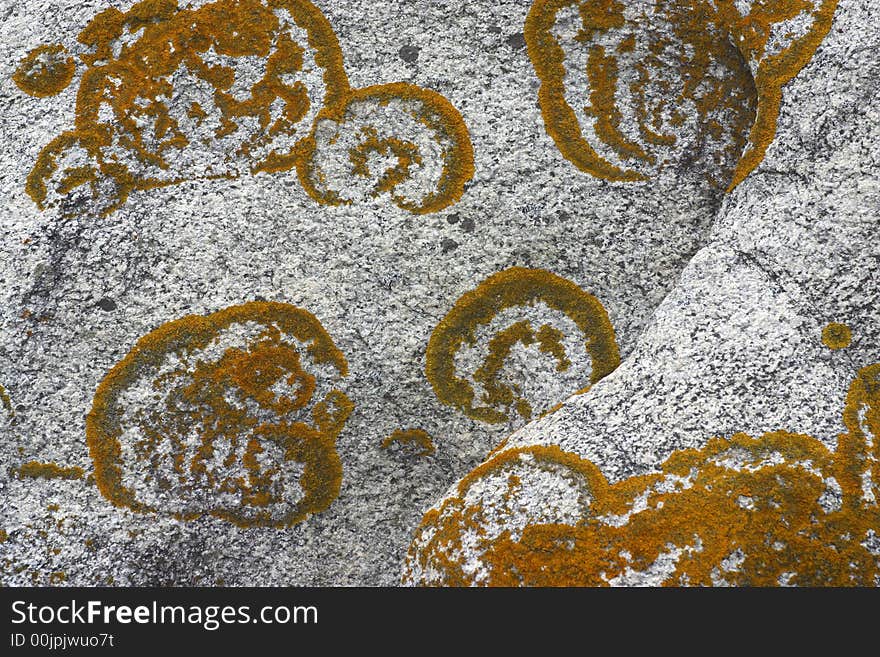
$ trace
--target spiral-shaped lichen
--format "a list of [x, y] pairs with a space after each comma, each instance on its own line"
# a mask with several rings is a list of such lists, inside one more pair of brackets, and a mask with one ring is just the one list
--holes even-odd
[[334, 443], [354, 405], [337, 386], [347, 374], [347, 362], [317, 319], [305, 310], [281, 303], [253, 302], [204, 316], [190, 316], [167, 323], [142, 338], [122, 361], [112, 368], [98, 388], [87, 421], [87, 438], [99, 489], [112, 503], [141, 512], [164, 512], [186, 519], [210, 514], [244, 526], [290, 526], [326, 508], [339, 493], [343, 468]]

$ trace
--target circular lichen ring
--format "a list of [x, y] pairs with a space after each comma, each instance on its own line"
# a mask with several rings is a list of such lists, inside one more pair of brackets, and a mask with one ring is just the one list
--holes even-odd
[[[508, 420], [509, 415], [497, 406], [517, 403], [509, 387], [499, 384], [496, 378], [501, 362], [513, 343], [535, 341], [540, 343], [541, 349], [557, 358], [557, 369], [561, 369], [565, 362], [558, 331], [546, 325], [534, 334], [526, 323], [520, 322], [497, 334], [489, 343], [490, 356], [474, 374], [474, 378], [483, 381], [489, 391], [488, 403], [479, 403], [472, 382], [456, 373], [455, 355], [465, 345], [476, 344], [478, 329], [487, 325], [503, 310], [516, 307], [529, 307], [539, 302], [567, 316], [583, 334], [584, 347], [591, 360], [590, 383], [595, 383], [615, 369], [620, 361], [613, 327], [601, 302], [574, 283], [545, 270], [514, 267], [490, 276], [475, 289], [464, 294], [433, 331], [426, 351], [426, 374], [440, 402], [457, 408], [473, 419], [490, 423], [500, 423]], [[531, 413], [520, 399], [518, 407], [523, 417]]]
[[[348, 205], [356, 200], [363, 181], [368, 182], [362, 194], [368, 198], [388, 194], [396, 205], [415, 214], [436, 212], [458, 201], [463, 194], [465, 185], [474, 175], [474, 156], [469, 134], [461, 114], [446, 98], [436, 92], [407, 83], [397, 82], [352, 90], [339, 103], [325, 105], [316, 118], [310, 136], [303, 141], [298, 167], [299, 180], [308, 194], [319, 203], [331, 205]], [[374, 172], [369, 162], [373, 156], [390, 159], [394, 164]], [[437, 147], [438, 153], [428, 152], [423, 146], [432, 141]], [[376, 114], [385, 116], [386, 126], [373, 121]], [[423, 174], [435, 168], [436, 175]], [[439, 161], [428, 161], [435, 156]]]
[[305, 310], [281, 303], [253, 302], [201, 316], [189, 316], [166, 323], [140, 339], [127, 356], [109, 371], [99, 386], [86, 422], [86, 435], [99, 490], [112, 504], [139, 512], [165, 513], [186, 521], [210, 514], [240, 526], [289, 527], [327, 508], [340, 492], [342, 465], [334, 444], [354, 406], [337, 386], [347, 374], [347, 362], [317, 318]]

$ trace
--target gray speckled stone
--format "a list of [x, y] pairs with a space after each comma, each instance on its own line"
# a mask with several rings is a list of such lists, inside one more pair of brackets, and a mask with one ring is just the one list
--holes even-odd
[[[421, 514], [525, 420], [499, 425], [482, 424], [439, 402], [425, 375], [425, 348], [432, 331], [460, 296], [494, 273], [512, 266], [543, 268], [574, 282], [601, 300], [614, 326], [624, 365], [588, 393], [514, 435], [515, 444], [554, 443], [591, 459], [612, 479], [647, 471], [672, 450], [737, 430], [759, 431], [785, 425], [831, 442], [838, 428], [841, 401], [855, 364], [877, 361], [877, 122], [860, 115], [875, 106], [876, 40], [869, 1], [842, 1], [836, 28], [811, 64], [787, 89], [777, 138], [762, 167], [726, 199], [696, 171], [674, 170], [648, 183], [609, 183], [586, 174], [564, 159], [546, 132], [536, 102], [539, 85], [521, 37], [530, 1], [431, 2], [315, 1], [338, 37], [351, 87], [406, 81], [436, 91], [461, 112], [475, 150], [475, 173], [459, 202], [433, 214], [413, 215], [383, 198], [341, 207], [321, 206], [305, 193], [293, 172], [201, 180], [135, 193], [111, 216], [61, 218], [55, 210], [40, 212], [24, 192], [25, 179], [44, 144], [73, 125], [75, 97], [83, 66], [68, 89], [49, 99], [27, 97], [10, 80], [18, 61], [38, 44], [60, 42], [77, 53], [76, 34], [107, 5], [128, 9], [130, 2], [30, 0], [0, 9], [0, 377], [16, 412], [0, 419], [0, 527], [9, 538], [0, 544], [1, 583], [136, 584], [394, 584]], [[335, 444], [344, 469], [340, 494], [327, 509], [288, 529], [241, 528], [210, 515], [189, 521], [113, 507], [88, 480], [21, 478], [15, 471], [30, 460], [94, 470], [85, 441], [85, 417], [100, 381], [140, 338], [169, 321], [262, 299], [292, 304], [314, 313], [350, 363], [345, 391], [356, 407]], [[424, 428], [434, 439], [436, 453], [422, 457], [403, 447], [380, 448], [382, 440], [397, 428]], [[833, 318], [853, 326], [854, 348], [831, 354], [817, 340], [823, 324]], [[553, 361], [532, 350], [509, 372], [512, 379], [552, 372]], [[547, 408], [578, 389], [551, 383], [540, 401]]]
[[[673, 289], [656, 310], [621, 366], [583, 395], [573, 396], [557, 411], [512, 434], [508, 448], [553, 444], [594, 463], [611, 483], [654, 471], [675, 450], [701, 447], [712, 437], [729, 437], [740, 431], [755, 436], [782, 429], [813, 436], [833, 450], [844, 427], [842, 416], [847, 390], [860, 368], [880, 362], [880, 121], [880, 90], [878, 85], [880, 33], [870, 19], [877, 6], [870, 1], [840, 0], [833, 28], [807, 67], [785, 88], [777, 135], [761, 165], [726, 198], [712, 227], [710, 242], [693, 257]], [[526, 524], [563, 522], [572, 526], [584, 518], [566, 507], [561, 494], [555, 511], [543, 487], [528, 488], [529, 464], [522, 464], [516, 474], [525, 482], [515, 501], [525, 510], [526, 520], [507, 510], [500, 520], [487, 510], [486, 536], [495, 537], [507, 529], [517, 535]], [[445, 573], [419, 561], [437, 556], [430, 544], [433, 524], [418, 536], [405, 570], [405, 582], [444, 582]], [[466, 544], [457, 556], [472, 582], [483, 581], [487, 573], [478, 542]], [[822, 345], [822, 329], [830, 322], [842, 322], [852, 328], [852, 345], [834, 352]], [[508, 488], [503, 477], [479, 491], [483, 509], [505, 509]], [[651, 585], [662, 583], [671, 570], [648, 569], [616, 583]], [[456, 499], [460, 492], [453, 486], [446, 497]]]
[[[39, 211], [24, 193], [25, 179], [41, 148], [63, 130], [72, 128], [81, 64], [72, 84], [57, 96], [37, 100], [22, 93], [10, 78], [19, 60], [38, 44], [58, 42], [79, 53], [76, 35], [101, 8], [129, 3], [32, 0], [5, 7], [0, 22], [0, 99], [5, 107], [0, 127], [0, 296], [0, 378], [18, 410], [2, 427], [0, 482], [5, 500], [0, 521], [9, 538], [0, 548], [13, 570], [4, 572], [3, 583], [48, 582], [51, 573], [64, 571], [67, 583], [196, 584], [390, 584], [398, 581], [400, 564], [422, 512], [524, 420], [486, 426], [439, 402], [425, 376], [425, 347], [433, 329], [460, 296], [490, 275], [513, 265], [545, 268], [582, 286], [605, 305], [625, 355], [692, 254], [703, 244], [720, 198], [719, 191], [685, 173], [650, 183], [612, 184], [584, 174], [563, 158], [544, 129], [536, 102], [537, 80], [521, 40], [529, 2], [431, 2], [317, 1], [339, 39], [351, 86], [407, 81], [441, 93], [461, 112], [474, 146], [476, 171], [460, 202], [434, 214], [412, 215], [384, 199], [340, 207], [321, 206], [306, 195], [293, 173], [247, 175], [229, 180], [192, 180], [160, 189], [136, 192], [111, 216], [61, 218], [56, 210]], [[336, 444], [343, 466], [342, 492], [327, 510], [289, 529], [241, 529], [210, 516], [190, 521], [114, 508], [86, 481], [19, 479], [15, 470], [30, 460], [93, 469], [84, 437], [85, 417], [99, 382], [141, 337], [165, 323], [189, 314], [206, 314], [259, 298], [306, 308], [318, 318], [350, 363], [346, 392], [356, 406]], [[423, 428], [433, 437], [437, 452], [424, 458], [405, 448], [380, 449], [381, 441], [397, 428]], [[539, 354], [527, 355], [515, 377], [554, 364]], [[548, 407], [584, 385], [553, 388], [552, 379], [542, 406]]]

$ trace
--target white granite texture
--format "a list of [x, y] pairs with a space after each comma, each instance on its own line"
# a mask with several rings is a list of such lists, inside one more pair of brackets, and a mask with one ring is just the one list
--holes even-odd
[[[833, 450], [845, 428], [842, 417], [847, 391], [859, 369], [880, 361], [880, 94], [874, 81], [880, 70], [880, 33], [871, 22], [879, 7], [874, 1], [840, 1], [833, 27], [808, 66], [785, 88], [776, 137], [761, 165], [722, 202], [705, 247], [695, 254], [669, 294], [658, 307], [621, 366], [584, 395], [571, 397], [558, 411], [533, 422], [510, 436], [507, 448], [552, 444], [595, 463], [611, 484], [654, 471], [675, 450], [703, 447], [709, 439], [744, 432], [756, 437], [780, 429], [813, 436]], [[436, 557], [418, 536], [403, 578], [409, 583], [442, 583], [446, 573], [420, 567], [418, 558]], [[852, 328], [852, 345], [833, 352], [822, 343], [822, 330], [830, 322], [842, 322]], [[475, 583], [487, 576], [479, 548], [460, 555]], [[670, 570], [649, 569], [617, 583], [655, 585], [664, 582]], [[570, 510], [554, 515], [535, 510], [531, 522], [575, 524], [590, 514], [587, 507], [573, 523]], [[527, 484], [517, 492], [517, 503], [529, 509], [545, 499], [543, 489], [528, 490]], [[506, 487], [500, 485], [482, 498], [483, 507], [502, 506]], [[500, 526], [487, 528], [491, 535], [518, 528], [501, 520]], [[454, 486], [447, 496], [458, 496]]]

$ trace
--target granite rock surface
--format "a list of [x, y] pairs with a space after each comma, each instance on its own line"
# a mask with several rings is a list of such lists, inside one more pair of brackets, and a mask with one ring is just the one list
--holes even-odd
[[[683, 502], [673, 511], [686, 528], [671, 532], [660, 510], [699, 485], [700, 477], [738, 449], [734, 437], [744, 432], [754, 439], [779, 430], [809, 436], [841, 460], [845, 434], [866, 434], [868, 446], [878, 444], [877, 401], [855, 404], [851, 384], [875, 379], [876, 373], [862, 369], [880, 362], [880, 186], [877, 71], [878, 32], [865, 22], [876, 8], [871, 2], [839, 2], [832, 29], [807, 67], [785, 87], [777, 134], [762, 163], [723, 200], [705, 246], [695, 254], [618, 369], [584, 394], [571, 397], [556, 411], [515, 432], [491, 463], [453, 487], [423, 522], [404, 568], [405, 583], [570, 583], [581, 581], [566, 568], [580, 559], [584, 569], [595, 567], [593, 584], [648, 585], [694, 583], [694, 565], [705, 554], [706, 583], [725, 583], [727, 574], [738, 583], [784, 584], [795, 580], [795, 568], [766, 583], [744, 565], [749, 548], [741, 535], [729, 540], [726, 552], [714, 553], [710, 530], [694, 521], [694, 511]], [[620, 490], [642, 480], [616, 509], [602, 511], [600, 489], [607, 485]], [[864, 518], [875, 512], [877, 471], [861, 480]], [[599, 484], [578, 473], [581, 465], [559, 465], [564, 453], [586, 461], [602, 473]], [[562, 559], [525, 563], [524, 545], [563, 552]], [[669, 465], [675, 458], [690, 459], [688, 449], [716, 460], [677, 471]], [[876, 526], [851, 543], [861, 542], [876, 574]], [[640, 539], [669, 530], [665, 544], [637, 551]], [[838, 344], [824, 332], [830, 324], [845, 324], [851, 334]], [[737, 473], [764, 466], [738, 455], [729, 467]], [[608, 526], [633, 528], [628, 536], [608, 538], [602, 531]], [[821, 548], [807, 543], [795, 556], [805, 563]], [[708, 524], [723, 523], [722, 509], [707, 506]], [[756, 517], [754, 524], [767, 530], [761, 540], [773, 541], [767, 517]], [[789, 456], [775, 447], [765, 463], [781, 463]], [[592, 549], [608, 549], [604, 561], [590, 562]], [[789, 484], [782, 484], [767, 504], [775, 506]], [[722, 450], [709, 444], [714, 437], [729, 441]], [[742, 490], [760, 490], [757, 480], [743, 484]], [[575, 528], [548, 538], [553, 527]], [[708, 494], [689, 505], [712, 504]], [[805, 495], [791, 483], [787, 496]], [[650, 478], [660, 471], [667, 475], [660, 484]], [[542, 526], [534, 535], [523, 534], [528, 526]], [[830, 491], [840, 497], [838, 474]], [[679, 489], [669, 482], [680, 476]]]
[[[841, 0], [831, 31], [804, 70], [785, 86], [777, 130], [762, 163], [728, 194], [732, 146], [745, 148], [749, 118], [762, 110], [750, 81], [758, 59], [719, 66], [711, 80], [739, 103], [709, 115], [722, 129], [707, 132], [691, 114], [701, 98], [684, 97], [677, 150], [651, 152], [641, 131], [644, 180], [608, 180], [577, 166], [554, 134], [526, 25], [532, 2], [291, 2], [326, 19], [255, 28], [259, 38], [275, 29], [266, 53], [283, 53], [287, 34], [302, 47], [304, 64], [273, 76], [272, 54], [237, 54], [218, 40], [201, 60], [235, 74], [212, 90], [191, 76], [193, 61], [157, 74], [172, 87], [145, 87], [134, 56], [157, 46], [133, 37], [101, 58], [77, 36], [108, 6], [127, 12], [134, 3], [30, 0], [0, 9], [0, 103], [0, 383], [8, 396], [0, 423], [0, 564], [3, 584], [262, 585], [395, 585], [414, 534], [406, 582], [443, 582], [443, 575], [417, 566], [422, 515], [507, 438], [505, 448], [551, 444], [594, 463], [611, 483], [653, 471], [675, 450], [703, 445], [710, 437], [789, 428], [834, 448], [848, 387], [859, 367], [879, 361], [876, 37], [873, 0]], [[582, 512], [561, 475], [551, 469], [523, 479], [524, 510], [513, 525], [578, 520]], [[71, 82], [55, 95], [31, 95], [14, 79], [29, 51], [58, 42], [76, 63]], [[433, 335], [452, 334], [453, 352], [439, 351], [491, 414], [477, 412], [430, 373]], [[185, 20], [183, 2], [142, 4], [157, 34], [192, 39], [181, 52], [206, 52]], [[29, 181], [48, 156], [55, 171], [74, 176], [83, 163], [102, 174], [69, 189], [55, 180], [42, 204]], [[85, 118], [84, 90], [111, 63], [105, 113]], [[505, 304], [464, 329], [448, 319], [454, 309], [505, 297]], [[625, 161], [611, 120], [588, 140], [609, 163]], [[852, 346], [832, 352], [821, 341], [823, 328], [833, 320], [851, 328]], [[598, 117], [602, 98], [573, 86], [566, 97], [574, 108], [590, 101]], [[188, 145], [140, 149], [191, 126]], [[345, 85], [327, 52], [326, 25], [336, 36]], [[657, 29], [685, 52], [689, 43], [672, 20]], [[579, 42], [563, 15], [560, 33], [577, 64]], [[680, 82], [680, 70], [661, 61], [656, 78]], [[640, 105], [622, 103], [619, 121], [632, 123]], [[522, 271], [538, 272], [534, 293], [523, 292]], [[488, 479], [479, 494], [491, 500], [505, 487]], [[240, 1], [246, 25], [264, 3]], [[481, 572], [479, 549], [465, 555], [471, 574]], [[618, 42], [622, 82], [630, 82], [625, 49]], [[648, 105], [661, 106], [662, 88], [648, 88]], [[263, 102], [266, 88], [286, 107]], [[604, 356], [581, 347], [605, 342]], [[614, 333], [597, 330], [603, 312]], [[175, 118], [159, 127], [154, 110]], [[311, 102], [294, 109], [301, 88]], [[128, 94], [143, 101], [120, 109]]]

